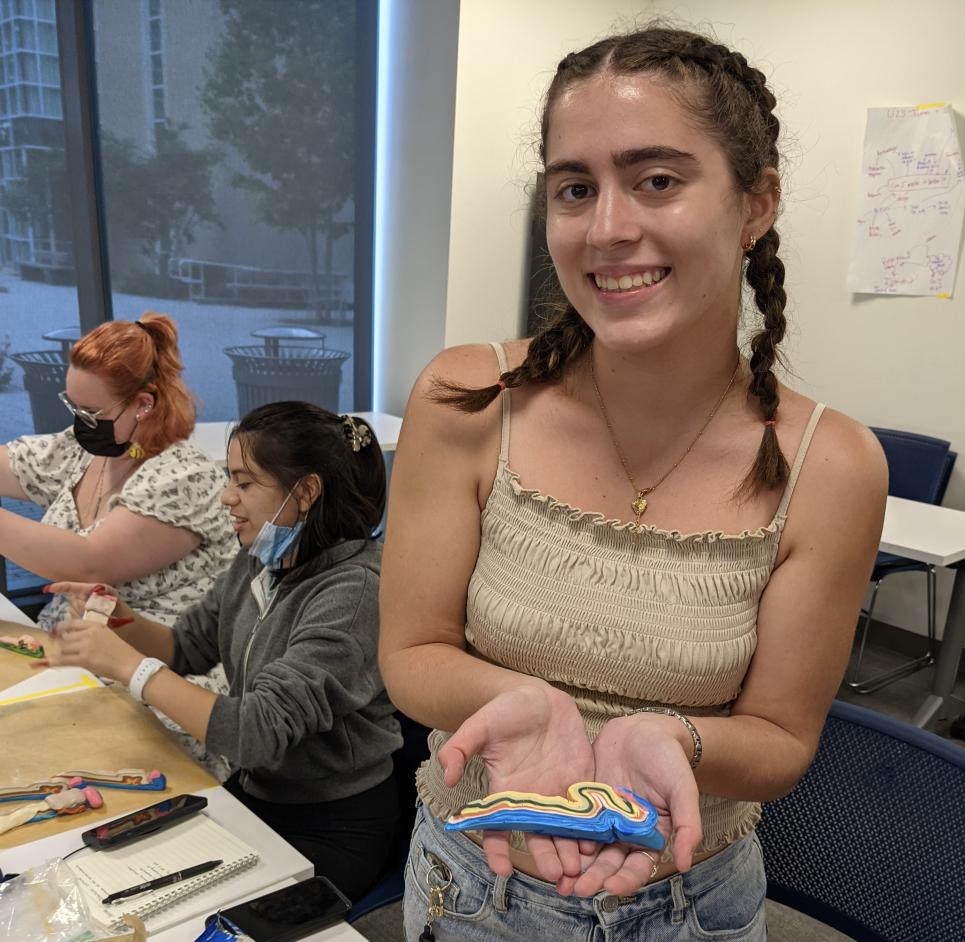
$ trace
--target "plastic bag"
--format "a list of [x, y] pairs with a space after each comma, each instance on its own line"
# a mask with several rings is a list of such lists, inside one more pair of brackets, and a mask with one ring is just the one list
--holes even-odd
[[80, 888], [69, 866], [59, 857], [0, 884], [0, 940], [15, 940], [19, 942], [96, 942], [145, 942], [147, 936], [143, 923], [135, 917], [126, 915], [125, 920], [132, 930], [122, 935], [107, 935], [90, 917]]
[[22, 942], [86, 942], [102, 935], [91, 921], [80, 889], [68, 865], [57, 857], [0, 885], [0, 939]]

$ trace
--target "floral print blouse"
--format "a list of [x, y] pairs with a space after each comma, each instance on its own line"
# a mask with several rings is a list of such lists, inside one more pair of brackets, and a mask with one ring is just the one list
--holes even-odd
[[[188, 529], [201, 537], [201, 544], [192, 552], [161, 570], [116, 587], [122, 597], [132, 608], [161, 623], [172, 625], [182, 612], [201, 599], [238, 550], [226, 511], [219, 501], [225, 482], [224, 474], [197, 447], [181, 440], [140, 465], [109, 500], [108, 510], [120, 505], [137, 514], [154, 518], [176, 527]], [[8, 447], [11, 468], [29, 499], [46, 509], [41, 522], [86, 536], [93, 531], [104, 518], [85, 528], [80, 527], [73, 491], [93, 457], [79, 446], [70, 427], [61, 433], [17, 437]], [[58, 595], [42, 611], [37, 621], [47, 630], [67, 616], [67, 599]]]

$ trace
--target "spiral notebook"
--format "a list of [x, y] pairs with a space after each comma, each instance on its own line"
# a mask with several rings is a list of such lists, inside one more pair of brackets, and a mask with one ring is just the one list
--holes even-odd
[[[123, 914], [130, 913], [146, 919], [256, 864], [258, 860], [257, 852], [205, 815], [199, 815], [175, 825], [160, 833], [112, 850], [103, 850], [69, 863], [83, 891], [91, 917], [106, 928], [120, 928]], [[204, 874], [109, 905], [102, 904], [101, 900], [109, 894], [214, 859], [223, 859], [222, 865]], [[154, 932], [164, 928], [163, 920], [151, 918], [149, 926]]]

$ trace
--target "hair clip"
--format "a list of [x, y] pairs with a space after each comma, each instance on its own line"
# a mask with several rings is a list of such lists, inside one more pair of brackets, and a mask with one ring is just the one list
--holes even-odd
[[357, 453], [363, 448], [371, 444], [372, 440], [372, 435], [368, 426], [349, 415], [340, 416], [347, 443], [353, 452]]

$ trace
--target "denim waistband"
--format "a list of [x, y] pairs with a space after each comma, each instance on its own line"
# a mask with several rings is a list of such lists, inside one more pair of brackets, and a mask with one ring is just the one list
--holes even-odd
[[[694, 866], [685, 873], [676, 873], [642, 888], [632, 895], [615, 897], [604, 890], [592, 898], [561, 897], [552, 884], [518, 871], [506, 880], [505, 892], [511, 896], [516, 883], [517, 891], [537, 900], [541, 898], [558, 911], [601, 915], [601, 905], [604, 901], [603, 910], [619, 919], [648, 910], [681, 907], [685, 897], [699, 896], [726, 881], [744, 864], [757, 842], [756, 834], [752, 832]], [[483, 850], [463, 833], [445, 831], [442, 823], [423, 807], [419, 811], [431, 833], [424, 836], [426, 851], [433, 852], [435, 843], [456, 864], [472, 873], [481, 880], [490, 883], [497, 879], [489, 868]]]

